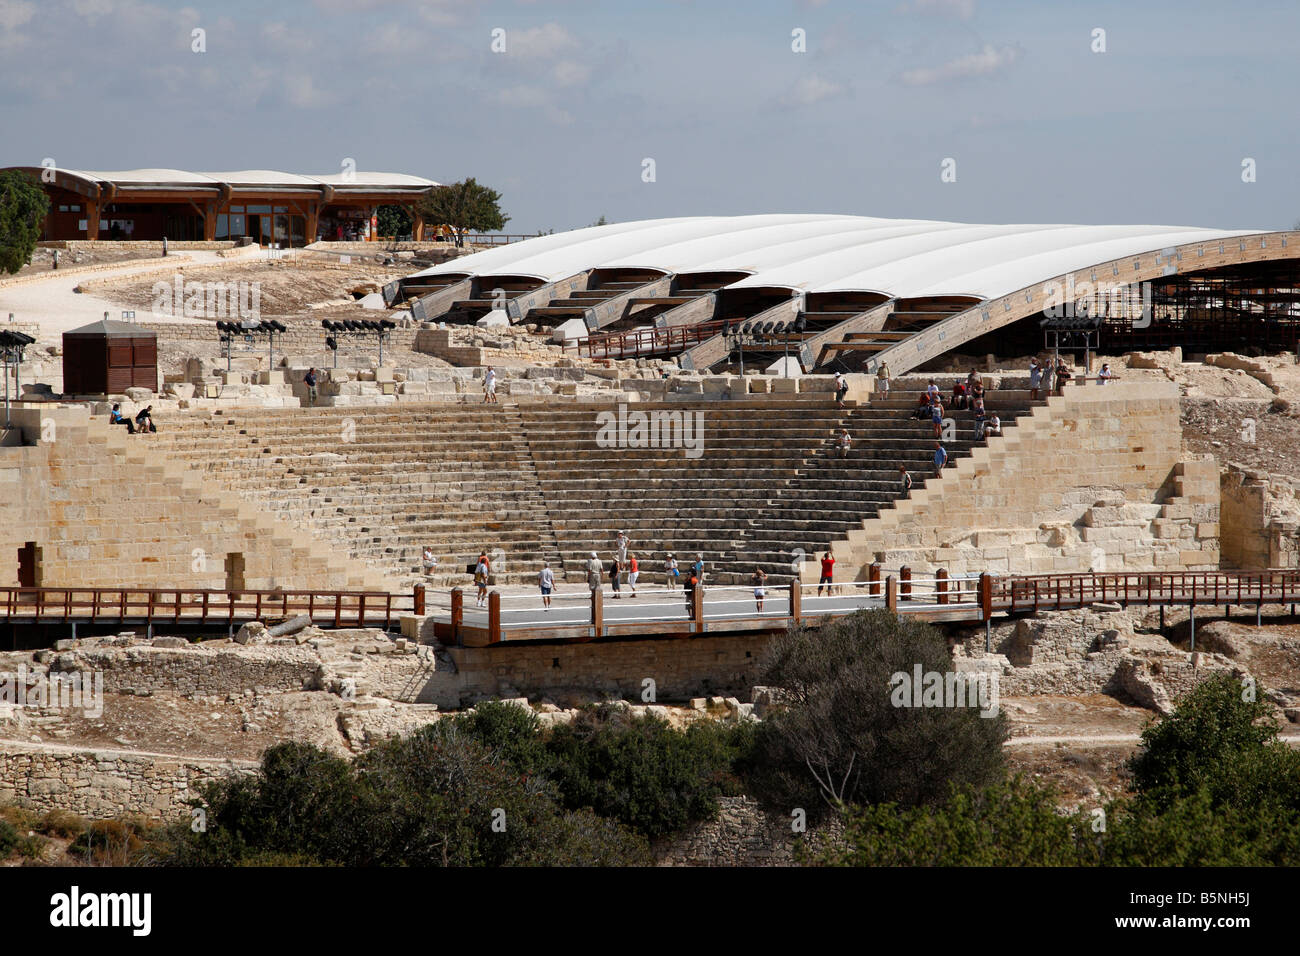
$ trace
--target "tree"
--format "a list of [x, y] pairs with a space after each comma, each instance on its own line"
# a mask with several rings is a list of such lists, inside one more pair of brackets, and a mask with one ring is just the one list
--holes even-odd
[[893, 675], [913, 675], [918, 664], [923, 674], [947, 675], [953, 668], [944, 637], [930, 626], [880, 610], [856, 613], [815, 631], [793, 630], [775, 641], [760, 667], [763, 682], [783, 688], [788, 703], [762, 722], [750, 784], [766, 802], [787, 811], [802, 806], [810, 815], [849, 804], [895, 802], [909, 807], [946, 801], [953, 784], [978, 787], [998, 782], [1005, 776], [1002, 745], [1008, 735], [1005, 716], [988, 708], [964, 706], [897, 706]]
[[434, 187], [420, 203], [418, 207], [426, 223], [451, 226], [456, 236], [456, 246], [463, 247], [465, 234], [470, 231], [487, 232], [501, 230], [510, 219], [502, 214], [499, 206], [501, 194], [495, 190], [479, 184], [471, 177], [461, 182]]
[[377, 208], [378, 232], [379, 236], [391, 236], [399, 239], [411, 234], [413, 221], [407, 209], [399, 205], [382, 205]]
[[7, 273], [16, 273], [29, 262], [40, 236], [43, 222], [49, 209], [49, 199], [36, 180], [29, 175], [15, 170], [0, 172], [0, 269]]

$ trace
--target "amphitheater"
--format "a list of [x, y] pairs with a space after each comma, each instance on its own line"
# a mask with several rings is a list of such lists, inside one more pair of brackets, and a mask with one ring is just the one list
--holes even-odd
[[[383, 251], [365, 290], [349, 270], [371, 251], [321, 244], [278, 258], [228, 243], [173, 243], [187, 280], [309, 276], [340, 286], [328, 311], [298, 306], [277, 314], [287, 328], [273, 343], [223, 334], [212, 316], [147, 319], [159, 355], [158, 387], [95, 395], [65, 393], [61, 340], [40, 321], [11, 324], [34, 339], [19, 362], [0, 455], [0, 548], [16, 558], [0, 593], [8, 637], [7, 670], [103, 672], [134, 732], [113, 733], [53, 711], [0, 710], [0, 797], [88, 812], [170, 813], [191, 781], [246, 764], [270, 741], [301, 731], [345, 752], [485, 698], [513, 698], [554, 720], [586, 700], [635, 697], [649, 675], [674, 718], [762, 715], [753, 668], [771, 634], [873, 605], [921, 615], [948, 628], [960, 666], [1001, 672], [1023, 735], [1131, 738], [1141, 714], [1162, 709], [1204, 669], [1249, 667], [1251, 641], [1205, 619], [1235, 606], [1278, 629], [1260, 663], [1286, 716], [1300, 718], [1291, 606], [1300, 592], [1295, 496], [1288, 470], [1269, 461], [1296, 440], [1290, 405], [1300, 393], [1300, 233], [1143, 226], [994, 226], [842, 216], [767, 215], [654, 220], [575, 230], [450, 257], [414, 245]], [[148, 701], [166, 697], [185, 713], [234, 708], [244, 734], [183, 747], [155, 731]], [[131, 268], [90, 266], [79, 291], [111, 311], [178, 267], [146, 254]], [[939, 427], [912, 415], [932, 380], [945, 397], [975, 371], [1002, 432], [983, 436], [970, 409], [948, 409]], [[623, 531], [642, 568], [637, 596], [587, 588], [591, 553], [607, 567]], [[330, 349], [320, 318], [391, 320], [381, 362], [364, 339]], [[132, 434], [108, 423], [109, 403], [152, 408], [157, 434]], [[670, 554], [682, 568], [703, 561], [706, 587], [685, 600], [664, 575]], [[1070, 384], [1031, 389], [1029, 356], [1066, 362]], [[556, 572], [556, 608], [543, 612], [535, 581], [544, 561]], [[480, 608], [471, 575], [480, 553], [492, 560], [490, 592]], [[756, 610], [748, 584], [757, 568], [767, 574], [769, 602]], [[816, 586], [825, 552], [834, 553], [834, 592]], [[41, 279], [0, 279], [0, 312], [9, 296]], [[302, 378], [313, 366], [323, 373], [314, 403]], [[936, 428], [948, 459], [935, 475]], [[1091, 699], [1093, 722], [1068, 716]], [[489, 366], [499, 401], [483, 401]]]

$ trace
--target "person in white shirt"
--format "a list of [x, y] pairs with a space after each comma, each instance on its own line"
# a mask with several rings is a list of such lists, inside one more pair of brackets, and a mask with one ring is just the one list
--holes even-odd
[[423, 549], [422, 554], [422, 563], [425, 575], [431, 574], [436, 570], [438, 562], [436, 557], [431, 547], [426, 545]]
[[602, 566], [597, 554], [594, 550], [590, 554], [590, 558], [586, 564], [585, 568], [587, 575], [588, 586], [592, 592], [600, 590], [601, 586]]
[[1109, 381], [1113, 376], [1108, 363], [1103, 363], [1102, 367], [1098, 375], [1099, 384], [1103, 386], [1107, 385]]
[[1001, 429], [1000, 418], [995, 414], [990, 419], [985, 428], [985, 437], [992, 435], [1001, 435]]
[[627, 564], [628, 549], [630, 545], [630, 540], [624, 531], [620, 530], [617, 534], [616, 541], [616, 550], [620, 564]]
[[543, 601], [544, 610], [549, 611], [551, 607], [551, 594], [554, 587], [554, 573], [549, 567], [549, 562], [544, 562], [543, 567], [539, 573], [538, 581]]
[[497, 398], [495, 393], [496, 385], [496, 374], [494, 368], [490, 366], [485, 371], [484, 383], [485, 394], [484, 403], [497, 403]]
[[838, 456], [842, 459], [848, 458], [851, 447], [852, 439], [846, 429], [841, 429], [837, 439]]
[[680, 576], [677, 562], [673, 554], [669, 553], [667, 557], [665, 565], [666, 584], [669, 589], [675, 589], [679, 581]]

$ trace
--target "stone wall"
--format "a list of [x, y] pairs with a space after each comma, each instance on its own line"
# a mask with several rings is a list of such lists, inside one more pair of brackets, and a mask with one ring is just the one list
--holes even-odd
[[126, 648], [92, 648], [62, 652], [51, 655], [47, 663], [51, 672], [74, 672], [102, 674], [104, 693], [143, 696], [241, 695], [250, 689], [260, 692], [290, 692], [314, 688], [320, 676], [321, 662], [319, 655], [310, 648], [208, 648], [191, 644], [177, 649], [137, 645]]
[[45, 744], [0, 742], [0, 804], [13, 803], [40, 812], [63, 810], [94, 818], [137, 815], [155, 819], [172, 818], [186, 813], [185, 799], [195, 793], [200, 784], [235, 773], [251, 773], [257, 766], [251, 762], [171, 756], [126, 751], [79, 748]]
[[1224, 563], [1232, 567], [1247, 569], [1264, 568], [1300, 568], [1300, 522], [1296, 521], [1297, 503], [1289, 490], [1274, 487], [1266, 474], [1245, 469], [1235, 465], [1230, 465], [1222, 472], [1220, 489], [1222, 504], [1222, 551]]
[[[1122, 384], [1073, 388], [1017, 420], [1005, 433], [912, 493], [832, 546], [851, 579], [865, 579], [868, 564], [878, 560], [889, 570], [905, 565], [923, 573], [943, 567], [953, 574], [995, 572], [1040, 573], [1089, 570], [1214, 569], [1219, 563], [1219, 492], [1217, 468], [1212, 459], [1182, 461], [1178, 387], [1169, 384]], [[816, 581], [815, 562], [804, 563], [804, 580]]]
[[798, 847], [802, 842], [813, 856], [843, 830], [837, 820], [830, 821], [804, 835], [795, 833], [792, 827], [795, 818], [766, 811], [752, 797], [721, 797], [718, 819], [694, 824], [681, 834], [654, 847], [654, 854], [660, 866], [798, 866]]
[[757, 667], [773, 636], [766, 634], [683, 639], [639, 640], [551, 645], [506, 644], [490, 648], [447, 647], [446, 652], [458, 670], [456, 683], [460, 707], [486, 698], [548, 697], [559, 703], [609, 696], [641, 703], [646, 679], [653, 679], [657, 701], [680, 701], [708, 695], [747, 697], [751, 687], [758, 683]]

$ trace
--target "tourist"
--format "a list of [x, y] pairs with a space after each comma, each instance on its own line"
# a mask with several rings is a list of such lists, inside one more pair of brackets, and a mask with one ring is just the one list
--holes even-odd
[[666, 560], [665, 567], [665, 573], [666, 583], [669, 589], [676, 589], [680, 577], [678, 564], [673, 554], [669, 553]]
[[822, 595], [823, 586], [825, 586], [827, 592], [827, 596], [831, 596], [832, 592], [833, 568], [835, 561], [832, 551], [829, 548], [823, 555], [820, 562], [821, 568], [821, 573], [817, 593], [818, 598]]
[[906, 466], [899, 465], [899, 486], [900, 494], [905, 497], [909, 494], [913, 484], [913, 480], [910, 474], [907, 470]]
[[628, 583], [634, 598], [636, 595], [636, 586], [639, 575], [639, 564], [634, 554], [628, 554], [627, 562], [628, 572]]
[[968, 394], [973, 394], [974, 388], [977, 384], [982, 385], [982, 380], [980, 374], [973, 366], [966, 379], [966, 383]]
[[836, 371], [834, 379], [834, 385], [837, 408], [844, 409], [844, 399], [849, 389], [848, 384], [842, 373]]
[[751, 579], [757, 612], [762, 613], [763, 609], [763, 602], [765, 595], [764, 583], [767, 576], [765, 572], [757, 566]]
[[589, 560], [585, 563], [585, 569], [589, 588], [593, 593], [599, 591], [601, 587], [602, 567], [596, 551], [591, 551]]
[[852, 440], [846, 429], [841, 428], [839, 435], [836, 442], [837, 446], [838, 455], [841, 459], [845, 459], [849, 456]]
[[120, 410], [120, 403], [114, 403], [110, 412], [110, 425], [125, 425], [129, 434], [134, 434], [135, 428], [133, 421], [130, 418], [123, 415]]
[[308, 390], [309, 404], [315, 406], [317, 399], [317, 380], [316, 369], [313, 367], [308, 369], [303, 380], [306, 385]]
[[485, 372], [484, 381], [484, 403], [497, 403], [496, 390], [496, 374], [493, 367], [488, 366]]
[[1055, 378], [1055, 363], [1049, 358], [1043, 366], [1042, 383], [1042, 389], [1045, 394], [1050, 396], [1053, 390]]
[[705, 574], [705, 564], [703, 560], [703, 555], [699, 554], [696, 561], [692, 565], [691, 569], [697, 580], [698, 584], [702, 585]]
[[1041, 383], [1043, 370], [1038, 361], [1037, 357], [1031, 357], [1029, 367], [1029, 383], [1031, 394], [1031, 401], [1036, 401]]
[[613, 596], [616, 599], [621, 599], [620, 583], [620, 579], [623, 568], [622, 564], [616, 557], [612, 559], [608, 569], [608, 574], [611, 581]]
[[940, 389], [935, 380], [931, 379], [926, 390], [927, 399], [930, 405], [940, 404]]
[[961, 380], [954, 382], [950, 404], [953, 409], [964, 409], [967, 405], [967, 390], [965, 385]]
[[939, 441], [935, 441], [934, 446], [935, 450], [933, 455], [934, 471], [935, 478], [940, 476], [948, 458], [946, 450]]
[[983, 437], [986, 415], [985, 405], [983, 399], [977, 399], [975, 402], [973, 412], [975, 427], [975, 432], [974, 441], [980, 441]]
[[1107, 385], [1113, 376], [1108, 363], [1103, 363], [1103, 364], [1098, 376], [1099, 384], [1103, 386]]
[[430, 575], [436, 570], [438, 561], [431, 546], [425, 545], [422, 551], [422, 564], [425, 575]]
[[616, 541], [616, 552], [620, 563], [626, 563], [628, 559], [628, 551], [630, 544], [630, 540], [624, 531], [620, 530], [617, 534]]
[[1063, 395], [1065, 386], [1068, 385], [1072, 377], [1072, 373], [1062, 358], [1058, 363], [1056, 369], [1056, 386], [1058, 395]]
[[692, 569], [687, 576], [684, 583], [684, 590], [685, 608], [688, 616], [692, 615], [694, 610], [694, 599], [697, 588], [699, 584], [699, 579]]
[[940, 438], [942, 434], [943, 422], [945, 412], [944, 408], [940, 402], [936, 400], [931, 407], [931, 421], [933, 428], [933, 434], [935, 438]]
[[152, 406], [150, 405], [140, 410], [135, 417], [135, 430], [141, 432], [149, 432], [156, 433], [157, 429], [152, 420]]
[[931, 402], [928, 394], [923, 393], [918, 400], [917, 406], [914, 412], [914, 417], [921, 420], [927, 420], [930, 416]]
[[487, 602], [487, 596], [490, 573], [490, 561], [485, 552], [481, 552], [475, 567], [474, 580], [478, 590], [476, 603], [478, 607], [485, 607]]
[[972, 402], [983, 399], [985, 395], [985, 387], [981, 379], [977, 378], [974, 383], [968, 387], [968, 401]]
[[554, 586], [554, 573], [549, 567], [549, 563], [544, 561], [543, 565], [538, 577], [538, 582], [542, 597], [543, 605], [545, 611], [549, 611], [551, 607], [551, 596]]
[[881, 399], [885, 400], [889, 399], [890, 383], [888, 364], [883, 362], [877, 372], [877, 391]]
[[994, 413], [991, 417], [985, 431], [986, 437], [996, 435], [1001, 437], [1001, 424], [998, 416]]

